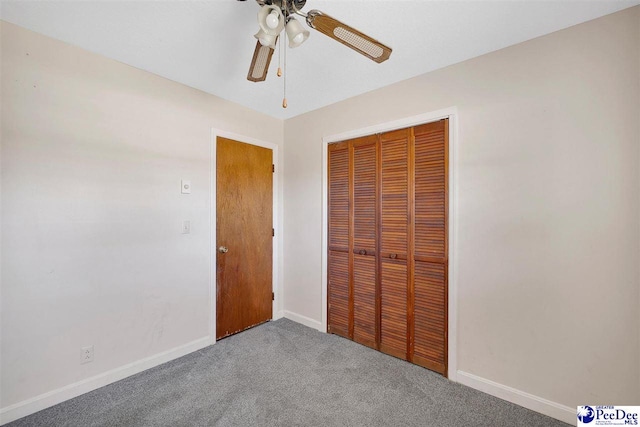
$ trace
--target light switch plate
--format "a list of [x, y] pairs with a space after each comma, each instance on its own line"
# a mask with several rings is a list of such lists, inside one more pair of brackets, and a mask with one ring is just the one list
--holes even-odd
[[190, 225], [190, 221], [185, 221], [183, 222], [182, 233], [185, 234], [190, 234], [190, 229], [191, 229]]
[[189, 180], [182, 180], [181, 183], [181, 193], [184, 194], [191, 194], [191, 181]]

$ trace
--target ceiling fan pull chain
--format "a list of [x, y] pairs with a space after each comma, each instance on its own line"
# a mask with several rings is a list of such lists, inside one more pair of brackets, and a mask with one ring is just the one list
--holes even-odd
[[282, 41], [282, 37], [279, 37], [278, 44], [278, 65], [277, 76], [280, 77], [282, 76], [282, 70], [281, 65], [282, 61], [281, 61]]
[[[285, 39], [284, 56], [284, 68], [283, 89], [283, 101], [282, 106], [283, 108], [287, 108], [286, 88], [287, 72], [287, 54], [286, 41]], [[287, 38], [286, 33], [282, 35], [284, 36], [283, 37]]]
[[[284, 47], [284, 67], [283, 90], [283, 98], [282, 107], [286, 109], [288, 105], [287, 103], [286, 92], [287, 67], [287, 39], [286, 41], [287, 36], [286, 32], [283, 32], [282, 36], [285, 40]], [[287, 18], [287, 11], [288, 9], [287, 0], [284, 0], [285, 22]]]

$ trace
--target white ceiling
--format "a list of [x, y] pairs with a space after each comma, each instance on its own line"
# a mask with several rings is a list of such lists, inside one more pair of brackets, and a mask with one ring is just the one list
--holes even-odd
[[304, 10], [319, 9], [394, 48], [390, 60], [377, 64], [312, 29], [308, 41], [297, 49], [287, 49], [287, 109], [281, 108], [283, 79], [276, 77], [278, 51], [274, 55], [266, 82], [255, 83], [245, 80], [256, 41], [253, 36], [258, 29], [256, 18], [259, 6], [255, 1], [216, 0], [202, 1], [1, 1], [0, 17], [4, 20], [243, 105], [281, 119], [289, 118], [393, 83], [639, 4], [640, 0], [566, 0], [544, 1], [533, 0], [469, 1], [369, 0], [308, 0]]

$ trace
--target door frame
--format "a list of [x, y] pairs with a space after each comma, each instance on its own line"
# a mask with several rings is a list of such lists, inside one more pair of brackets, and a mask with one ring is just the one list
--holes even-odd
[[276, 295], [272, 305], [272, 321], [283, 317], [283, 286], [280, 273], [280, 266], [282, 258], [281, 250], [282, 246], [282, 230], [280, 218], [279, 193], [279, 177], [281, 173], [279, 163], [279, 148], [277, 144], [234, 133], [212, 128], [211, 132], [210, 153], [210, 231], [209, 260], [210, 264], [209, 283], [209, 335], [210, 343], [214, 344], [216, 340], [217, 274], [217, 266], [215, 261], [217, 238], [216, 233], [217, 227], [217, 207], [216, 203], [217, 189], [217, 138], [221, 137], [244, 143], [269, 149], [273, 152], [273, 162], [275, 169], [273, 176], [273, 204], [272, 219], [275, 235], [273, 239], [272, 274], [272, 291]]
[[322, 269], [321, 290], [322, 301], [321, 306], [322, 332], [327, 332], [327, 287], [328, 211], [328, 144], [360, 137], [414, 126], [448, 118], [449, 122], [449, 228], [448, 236], [449, 240], [448, 261], [448, 351], [447, 369], [448, 378], [453, 381], [457, 381], [457, 254], [458, 242], [457, 238], [458, 220], [457, 212], [458, 200], [458, 186], [457, 173], [458, 169], [457, 148], [459, 141], [457, 120], [458, 114], [457, 106], [392, 121], [380, 124], [323, 137], [322, 152], [322, 230], [321, 265]]

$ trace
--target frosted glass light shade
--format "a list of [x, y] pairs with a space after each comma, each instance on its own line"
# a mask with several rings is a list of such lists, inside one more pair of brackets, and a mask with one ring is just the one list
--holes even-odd
[[261, 29], [253, 36], [259, 41], [261, 45], [269, 47], [273, 49], [275, 49], [275, 44], [277, 40], [277, 34], [275, 35], [270, 34]]
[[286, 33], [289, 40], [289, 47], [294, 48], [300, 46], [310, 35], [309, 31], [304, 28], [300, 23], [293, 18], [291, 18], [286, 26]]

